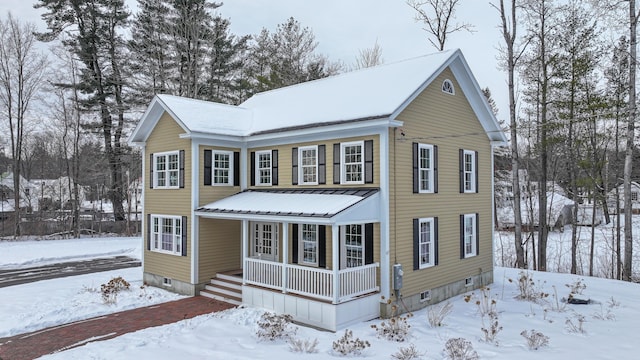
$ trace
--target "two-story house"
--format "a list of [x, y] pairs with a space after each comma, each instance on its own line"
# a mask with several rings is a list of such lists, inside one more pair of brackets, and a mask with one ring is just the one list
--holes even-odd
[[437, 53], [256, 94], [238, 107], [166, 95], [155, 96], [129, 140], [144, 151], [144, 281], [184, 294], [202, 294], [291, 314], [297, 321], [335, 331], [352, 323], [390, 315], [390, 301], [401, 300], [412, 311], [492, 282], [493, 193], [492, 180], [492, 147], [506, 140], [460, 50]]

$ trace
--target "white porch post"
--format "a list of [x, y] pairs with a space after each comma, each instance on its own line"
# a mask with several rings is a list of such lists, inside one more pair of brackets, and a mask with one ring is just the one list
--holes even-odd
[[333, 304], [338, 304], [340, 283], [339, 276], [339, 228], [337, 224], [332, 224], [332, 253], [333, 275]]
[[247, 256], [248, 252], [247, 251], [249, 247], [249, 230], [248, 228], [249, 224], [248, 220], [243, 219], [241, 222], [242, 245], [241, 248], [242, 253], [241, 256], [241, 268], [243, 269], [242, 276], [243, 277], [242, 281], [243, 285], [246, 285], [247, 273], [245, 267], [245, 260]]
[[287, 279], [288, 272], [287, 268], [288, 250], [288, 239], [289, 237], [288, 232], [288, 228], [289, 222], [285, 222], [281, 224], [283, 228], [282, 233], [282, 292], [287, 294], [287, 283], [288, 277]]

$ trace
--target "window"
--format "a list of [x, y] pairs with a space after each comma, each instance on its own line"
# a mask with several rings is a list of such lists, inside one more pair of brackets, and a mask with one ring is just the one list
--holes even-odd
[[342, 165], [341, 174], [342, 174], [341, 183], [346, 184], [363, 184], [364, 182], [363, 172], [364, 166], [363, 147], [363, 142], [341, 143], [341, 160]]
[[423, 268], [430, 267], [435, 265], [435, 239], [434, 218], [424, 218], [419, 220], [419, 268]]
[[318, 185], [318, 146], [310, 146], [308, 147], [301, 147], [298, 149], [299, 153], [300, 169], [300, 178], [301, 180], [300, 184], [307, 185]]
[[418, 146], [418, 171], [419, 193], [429, 193], [434, 192], [434, 148], [432, 145], [420, 144]]
[[153, 188], [163, 189], [179, 188], [180, 160], [179, 151], [171, 152], [155, 154], [153, 156]]
[[365, 241], [364, 226], [361, 224], [345, 225], [342, 232], [343, 236], [343, 244], [342, 268], [358, 267], [365, 265]]
[[302, 264], [318, 265], [318, 238], [317, 225], [313, 224], [303, 224], [299, 227], [300, 229], [300, 233], [299, 237], [302, 242], [302, 246], [300, 247]]
[[466, 258], [478, 255], [478, 237], [477, 230], [478, 232], [477, 214], [467, 214], [461, 215], [462, 225], [462, 243], [461, 241], [462, 250], [461, 252], [462, 258]]
[[213, 159], [212, 169], [213, 175], [213, 185], [233, 185], [233, 171], [232, 173], [233, 165], [232, 167], [233, 152], [227, 151], [218, 151], [214, 150], [212, 153]]
[[460, 159], [461, 187], [460, 192], [465, 193], [477, 193], [477, 152], [473, 151], [465, 150], [460, 149]]
[[177, 255], [183, 255], [183, 218], [176, 216], [151, 216], [151, 228], [150, 235], [151, 237], [150, 250], [160, 252]]
[[455, 92], [453, 84], [451, 80], [447, 79], [445, 79], [442, 84], [442, 90], [443, 92], [448, 94], [455, 95]]
[[257, 168], [255, 181], [257, 185], [272, 185], [272, 151], [262, 151], [256, 152], [256, 164]]
[[631, 200], [633, 201], [637, 201], [638, 199], [638, 192], [631, 192]]

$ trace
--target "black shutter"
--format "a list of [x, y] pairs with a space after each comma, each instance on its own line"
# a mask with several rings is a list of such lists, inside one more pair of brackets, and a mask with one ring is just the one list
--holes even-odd
[[255, 179], [256, 175], [256, 156], [255, 152], [251, 152], [250, 155], [250, 185], [254, 187], [256, 183]]
[[298, 224], [292, 224], [292, 263], [297, 264], [298, 262], [298, 245], [299, 247], [298, 240]]
[[296, 147], [292, 148], [292, 185], [297, 185], [298, 183], [298, 149], [299, 148]]
[[374, 164], [373, 160], [374, 156], [373, 152], [373, 140], [365, 140], [364, 143], [364, 177], [365, 183], [370, 184], [374, 182]]
[[179, 153], [179, 188], [184, 188], [185, 186], [185, 150], [180, 150]]
[[437, 145], [434, 145], [433, 148], [433, 189], [434, 193], [438, 193], [438, 149]]
[[326, 146], [324, 145], [318, 145], [318, 183], [321, 184], [326, 184]]
[[338, 143], [333, 145], [333, 183], [336, 184], [340, 184], [340, 178], [341, 180], [340, 171], [340, 165], [341, 161], [340, 156], [340, 144]]
[[146, 246], [147, 250], [151, 250], [151, 233], [152, 223], [151, 214], [147, 214], [147, 218], [146, 231], [147, 239]]
[[434, 230], [433, 228], [434, 234], [434, 265], [438, 265], [439, 259], [439, 242], [438, 221], [438, 217], [434, 217]]
[[465, 188], [464, 185], [464, 151], [463, 149], [459, 149], [459, 173], [460, 173], [459, 177], [460, 185], [460, 190], [459, 188], [460, 193], [464, 193]]
[[212, 150], [204, 150], [204, 185], [212, 185]]
[[365, 245], [364, 262], [366, 264], [372, 264], [374, 261], [374, 228], [373, 223], [367, 223], [364, 227], [365, 234], [365, 238], [364, 247]]
[[272, 185], [278, 185], [278, 150], [272, 150], [272, 157], [271, 161], [272, 167]]
[[420, 244], [419, 223], [419, 219], [415, 218], [413, 220], [413, 269], [417, 271], [420, 267], [420, 250], [419, 246]]
[[324, 225], [318, 225], [318, 266], [321, 268], [326, 268], [326, 226]]
[[154, 185], [154, 165], [155, 167], [154, 160], [154, 154], [152, 153], [150, 154], [149, 167], [150, 171], [149, 184], [149, 188], [152, 189], [153, 189]]
[[418, 167], [419, 160], [419, 144], [414, 142], [412, 148], [413, 148], [412, 152], [413, 158], [412, 156], [413, 166], [413, 193], [419, 193], [420, 186], [419, 181], [419, 165]]
[[233, 186], [239, 186], [240, 184], [240, 153], [238, 152], [234, 152], [233, 155], [233, 165], [234, 167], [233, 172], [233, 176], [234, 182]]
[[479, 255], [479, 249], [480, 245], [479, 238], [480, 240], [479, 227], [479, 215], [477, 212], [475, 215], [475, 232], [476, 250], [476, 255]]
[[182, 252], [181, 256], [187, 256], [187, 218], [186, 216], [182, 216], [182, 222], [181, 226], [182, 230], [182, 247], [181, 245]]
[[465, 258], [464, 239], [465, 234], [464, 223], [464, 215], [461, 214], [460, 217], [460, 258], [463, 259]]
[[475, 151], [475, 175], [475, 192], [478, 193], [478, 189], [479, 181], [478, 183], [479, 174], [479, 170], [478, 163], [479, 165], [478, 153], [479, 152]]

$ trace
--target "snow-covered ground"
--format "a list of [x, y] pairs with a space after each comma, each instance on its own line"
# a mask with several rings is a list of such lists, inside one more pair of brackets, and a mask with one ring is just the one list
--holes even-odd
[[[519, 270], [497, 267], [495, 271], [495, 282], [485, 294], [477, 289], [467, 303], [462, 295], [449, 300], [454, 307], [440, 327], [431, 327], [427, 319], [428, 309], [415, 312], [407, 321], [411, 326], [404, 342], [390, 341], [379, 337], [371, 325], [381, 326], [381, 319], [350, 326], [354, 336], [372, 344], [358, 357], [373, 359], [387, 359], [412, 343], [422, 355], [421, 359], [445, 359], [445, 342], [452, 337], [468, 339], [481, 359], [636, 359], [640, 348], [637, 342], [637, 332], [640, 321], [640, 285], [590, 277], [548, 273], [528, 272], [536, 287], [549, 296], [538, 302], [517, 300]], [[317, 341], [317, 353], [294, 353], [285, 340], [265, 341], [256, 336], [257, 322], [264, 311], [253, 308], [241, 308], [194, 318], [169, 325], [146, 329], [109, 340], [93, 342], [78, 348], [47, 356], [43, 359], [216, 359], [298, 359], [302, 357], [313, 359], [340, 358], [332, 349], [332, 343], [344, 335], [344, 331], [333, 333], [298, 326], [294, 339]], [[142, 268], [127, 269], [44, 281], [0, 289], [0, 337], [24, 332], [130, 308], [176, 299], [178, 296], [156, 288], [141, 288]], [[73, 240], [0, 242], [0, 268], [26, 267], [47, 263], [121, 254], [140, 257], [141, 238], [88, 238]], [[488, 316], [483, 318], [476, 303], [484, 295], [495, 301], [499, 331], [494, 342], [486, 342], [481, 327], [489, 328]], [[131, 291], [119, 294], [116, 304], [105, 305], [98, 290], [101, 284], [120, 275], [132, 284]], [[588, 305], [568, 305], [555, 299], [569, 296], [568, 284], [582, 284], [586, 286], [580, 297], [594, 301]], [[549, 337], [549, 345], [536, 350], [529, 349], [521, 332], [534, 329]], [[581, 323], [584, 332], [574, 332], [579, 327]]]

